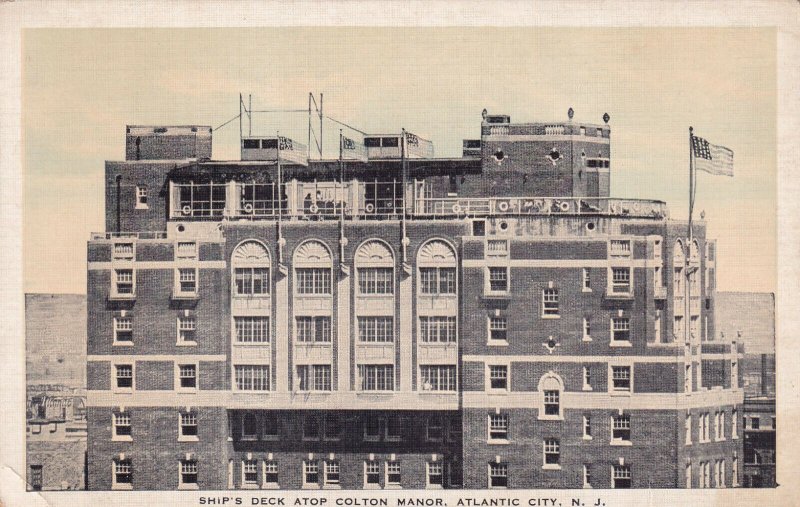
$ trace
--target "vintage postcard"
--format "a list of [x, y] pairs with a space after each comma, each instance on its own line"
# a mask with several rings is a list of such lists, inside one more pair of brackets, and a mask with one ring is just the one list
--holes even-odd
[[[154, 504], [349, 507], [607, 507], [629, 505], [792, 505], [796, 402], [792, 333], [797, 247], [791, 149], [797, 126], [796, 35], [797, 3], [718, 4], [665, 2], [617, 4], [335, 3], [251, 5], [182, 2], [158, 6], [138, 19], [139, 6], [106, 12], [62, 4], [40, 18], [35, 3], [5, 4], [8, 48], [3, 140], [4, 292], [9, 302], [4, 383], [2, 504], [6, 505]], [[699, 21], [674, 14], [697, 7]]]

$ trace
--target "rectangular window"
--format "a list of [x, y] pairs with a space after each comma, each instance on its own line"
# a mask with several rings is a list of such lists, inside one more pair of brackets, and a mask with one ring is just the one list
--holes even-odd
[[734, 455], [732, 462], [732, 486], [735, 487], [739, 486], [738, 473], [738, 457], [735, 452]]
[[506, 257], [508, 254], [508, 244], [507, 240], [493, 240], [489, 239], [491, 240], [487, 240], [487, 252], [488, 256], [502, 257]]
[[176, 259], [193, 259], [197, 257], [197, 243], [193, 242], [178, 242], [176, 247], [175, 254]]
[[675, 296], [684, 296], [683, 270], [684, 269], [680, 267], [675, 267], [673, 274], [673, 291]]
[[390, 343], [394, 342], [394, 322], [393, 317], [358, 317], [359, 341], [367, 343]]
[[493, 292], [508, 292], [508, 269], [505, 267], [488, 267], [489, 275], [489, 290]]
[[193, 412], [181, 412], [179, 415], [179, 437], [198, 437], [198, 431], [197, 414]]
[[612, 417], [612, 443], [629, 442], [631, 441], [631, 422], [630, 415], [617, 415]]
[[631, 256], [631, 240], [611, 240], [610, 244], [611, 248], [611, 256]]
[[631, 473], [631, 469], [629, 465], [613, 465], [613, 473], [612, 477], [613, 481], [613, 488], [618, 489], [631, 488], [631, 481], [632, 477]]
[[756, 416], [752, 416], [751, 418], [750, 416], [750, 425], [751, 429], [755, 430], [759, 430], [760, 428], [760, 417]]
[[342, 428], [339, 415], [330, 413], [325, 415], [324, 419], [323, 438], [328, 441], [337, 441], [341, 438]]
[[123, 460], [114, 460], [114, 485], [122, 485], [131, 486], [133, 473], [132, 461], [128, 458]]
[[442, 418], [437, 415], [432, 415], [427, 417], [426, 422], [426, 437], [427, 441], [442, 442], [444, 435], [444, 424]]
[[258, 424], [258, 417], [253, 413], [247, 412], [242, 415], [241, 424], [241, 438], [244, 440], [254, 440], [258, 438], [259, 429]]
[[691, 445], [692, 441], [692, 419], [691, 415], [687, 415], [685, 419], [685, 445]]
[[276, 461], [264, 461], [263, 468], [263, 472], [264, 476], [263, 481], [265, 486], [273, 488], [278, 486], [278, 465]]
[[591, 488], [592, 486], [591, 481], [592, 483], [591, 469], [590, 465], [583, 464], [583, 487], [586, 488]]
[[234, 324], [236, 332], [236, 341], [239, 343], [268, 343], [270, 340], [269, 317], [234, 317]]
[[381, 470], [380, 463], [376, 461], [364, 461], [364, 478], [365, 486], [369, 486], [376, 487], [380, 485], [380, 478]]
[[148, 208], [148, 190], [146, 185], [137, 185], [136, 188], [136, 208], [139, 209]]
[[489, 463], [489, 484], [491, 488], [508, 488], [508, 465], [504, 463]]
[[331, 391], [332, 387], [331, 378], [331, 365], [299, 365], [297, 368], [299, 387], [297, 388], [301, 391]]
[[117, 269], [115, 272], [115, 293], [118, 295], [134, 295], [134, 275], [132, 269]]
[[558, 289], [549, 288], [544, 290], [543, 291], [542, 299], [543, 303], [542, 314], [544, 316], [559, 316], [559, 294]]
[[115, 369], [116, 381], [116, 387], [122, 389], [133, 389], [133, 365], [116, 365]]
[[587, 439], [591, 439], [592, 435], [591, 416], [589, 415], [583, 415], [583, 438]]
[[427, 480], [429, 486], [439, 487], [443, 486], [443, 466], [441, 462], [427, 462]]
[[196, 486], [198, 482], [198, 464], [196, 460], [181, 460], [180, 465], [180, 485], [191, 485]]
[[662, 343], [662, 333], [661, 314], [661, 310], [656, 310], [655, 313], [654, 323], [655, 333], [655, 343]]
[[319, 472], [318, 465], [316, 461], [303, 461], [303, 486], [309, 486], [318, 487], [319, 481]]
[[583, 320], [583, 338], [582, 336], [583, 341], [591, 341], [591, 322], [589, 317], [584, 317]]
[[612, 342], [625, 343], [630, 343], [630, 319], [626, 317], [616, 317], [612, 319]]
[[359, 365], [359, 372], [361, 391], [394, 391], [394, 365]]
[[612, 293], [619, 294], [627, 294], [631, 292], [631, 286], [630, 275], [631, 273], [630, 268], [625, 268], [615, 267], [611, 269], [612, 273]]
[[559, 440], [555, 439], [546, 439], [543, 441], [544, 457], [544, 465], [559, 465], [560, 461], [560, 445]]
[[187, 389], [195, 389], [197, 386], [197, 366], [194, 364], [183, 364], [179, 366], [179, 387]]
[[327, 295], [332, 294], [331, 285], [331, 270], [328, 268], [296, 268], [297, 293], [307, 295]]
[[385, 481], [387, 485], [398, 486], [401, 484], [401, 470], [400, 463], [396, 461], [390, 461], [386, 463], [386, 481]]
[[269, 268], [263, 267], [252, 267], [248, 268], [235, 268], [234, 278], [235, 296], [261, 296], [269, 294], [270, 285], [269, 280]]
[[112, 438], [121, 437], [124, 439], [130, 439], [132, 432], [131, 417], [129, 413], [115, 413], [113, 416], [113, 431]]
[[507, 343], [507, 319], [504, 317], [489, 317], [489, 342], [496, 342]]
[[447, 391], [452, 392], [456, 391], [456, 366], [440, 365], [434, 365], [432, 366], [420, 366], [421, 380], [424, 391]]
[[509, 419], [508, 414], [489, 414], [489, 440], [496, 440], [505, 441], [508, 439], [509, 423]]
[[359, 292], [364, 295], [387, 294], [393, 294], [394, 290], [393, 277], [394, 272], [393, 268], [358, 268], [359, 288]]
[[340, 466], [338, 461], [325, 461], [324, 476], [324, 485], [338, 485], [340, 481]]
[[197, 294], [197, 272], [195, 268], [180, 268], [177, 270], [178, 278], [178, 285], [177, 289], [179, 294]]
[[277, 414], [270, 412], [264, 412], [263, 415], [263, 425], [264, 437], [267, 439], [275, 439], [279, 437], [279, 426]]
[[132, 260], [134, 257], [134, 243], [130, 242], [124, 243], [115, 243], [113, 251], [113, 259], [123, 259]]
[[364, 441], [379, 441], [381, 437], [381, 433], [382, 419], [373, 414], [366, 415], [364, 422]]
[[114, 320], [114, 342], [121, 344], [133, 344], [132, 317], [116, 317]]
[[583, 366], [583, 390], [592, 390], [592, 385], [591, 368], [588, 366]]
[[265, 365], [234, 365], [236, 389], [240, 391], [268, 391], [270, 387], [269, 366]]
[[320, 440], [320, 423], [317, 417], [311, 414], [303, 416], [302, 436], [303, 440], [309, 440], [313, 441]]
[[195, 317], [178, 317], [178, 343], [196, 343], [196, 321]]
[[242, 464], [242, 480], [243, 484], [250, 485], [258, 485], [258, 460], [245, 460]]
[[544, 394], [544, 415], [551, 416], [560, 416], [560, 394], [558, 390], [545, 390], [543, 394]]
[[43, 486], [43, 465], [30, 465], [30, 474], [31, 478], [30, 483], [31, 489], [34, 491], [41, 491]]
[[296, 318], [296, 331], [297, 341], [301, 343], [331, 343], [331, 318], [326, 316], [311, 317], [305, 316]]
[[733, 439], [738, 438], [738, 411], [737, 409], [733, 409], [731, 419], [731, 435]]
[[585, 291], [591, 291], [591, 286], [590, 269], [588, 268], [583, 268], [582, 271], [582, 290]]
[[456, 284], [456, 272], [455, 268], [420, 268], [420, 288], [422, 294], [438, 295], [439, 294], [455, 294]]
[[432, 316], [424, 316], [420, 318], [420, 329], [421, 339], [423, 343], [456, 343], [456, 317]]
[[503, 390], [508, 390], [508, 366], [504, 365], [492, 365], [489, 367], [490, 385], [490, 389]]
[[631, 368], [628, 366], [612, 366], [612, 387], [613, 391], [627, 392], [631, 392]]

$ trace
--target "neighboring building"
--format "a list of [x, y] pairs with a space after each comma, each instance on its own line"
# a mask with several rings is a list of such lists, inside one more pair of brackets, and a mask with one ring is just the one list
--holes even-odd
[[212, 161], [209, 127], [128, 127], [126, 161], [106, 163], [106, 232], [94, 234], [88, 245], [88, 489], [363, 488], [729, 487], [737, 485], [742, 467], [740, 429], [743, 398], [735, 343], [706, 340], [714, 336], [715, 248], [703, 221], [696, 222], [690, 243], [686, 223], [669, 220], [664, 202], [610, 198], [610, 127], [576, 122], [513, 124], [507, 116], [484, 116], [480, 140], [465, 140], [462, 158], [434, 158], [432, 144], [410, 133], [365, 137], [364, 146], [343, 140], [344, 160], [306, 160], [306, 147], [289, 139], [265, 136], [242, 138], [241, 161]]
[[744, 474], [742, 483], [744, 487], [776, 487], [776, 451], [775, 310], [774, 294], [769, 293], [719, 292], [717, 304], [717, 320], [720, 332], [743, 344], [745, 353], [741, 367], [745, 394], [744, 413]]
[[86, 489], [85, 475], [87, 440], [85, 377], [86, 353], [86, 297], [82, 295], [62, 294], [26, 294], [26, 368], [27, 383], [26, 440], [27, 482], [29, 490], [65, 490]]

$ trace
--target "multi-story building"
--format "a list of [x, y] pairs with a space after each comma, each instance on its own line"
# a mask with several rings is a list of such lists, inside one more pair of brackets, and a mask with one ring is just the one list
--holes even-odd
[[360, 488], [717, 487], [736, 486], [741, 468], [739, 350], [735, 343], [705, 340], [714, 335], [714, 242], [705, 238], [705, 223], [696, 221], [690, 239], [686, 223], [669, 220], [664, 202], [610, 198], [610, 127], [571, 120], [565, 122], [513, 124], [508, 116], [484, 115], [480, 139], [466, 140], [462, 158], [434, 158], [432, 143], [409, 133], [365, 137], [362, 145], [344, 137], [339, 160], [309, 160], [305, 146], [281, 136], [251, 136], [241, 139], [241, 161], [213, 161], [210, 127], [127, 127], [126, 161], [106, 163], [106, 232], [93, 235], [88, 246], [88, 489]]

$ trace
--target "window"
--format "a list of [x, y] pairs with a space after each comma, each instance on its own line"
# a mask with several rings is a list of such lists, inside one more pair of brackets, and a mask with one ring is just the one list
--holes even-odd
[[358, 365], [361, 389], [363, 391], [394, 391], [394, 365]]
[[131, 489], [132, 487], [133, 470], [132, 461], [129, 459], [119, 459], [114, 461], [114, 471], [112, 488], [119, 489]]
[[299, 391], [332, 391], [331, 370], [331, 365], [299, 365], [297, 368]]
[[425, 268], [420, 268], [420, 286], [422, 294], [436, 295], [447, 294], [455, 294], [456, 283], [456, 272], [455, 268], [437, 268], [427, 267]]
[[585, 292], [591, 292], [591, 287], [590, 268], [582, 268], [582, 290]]
[[178, 366], [179, 372], [179, 387], [183, 389], [197, 389], [197, 365], [193, 364], [183, 364]]
[[583, 390], [592, 390], [592, 384], [591, 367], [585, 365], [583, 368], [583, 387], [582, 385]]
[[503, 257], [508, 255], [508, 240], [491, 240], [487, 240], [487, 252], [488, 256]]
[[592, 439], [592, 435], [591, 416], [589, 415], [583, 415], [583, 439]]
[[134, 295], [134, 274], [132, 269], [117, 269], [115, 272], [115, 295], [128, 296]]
[[41, 491], [43, 484], [43, 465], [30, 465], [30, 478], [31, 476], [30, 485], [32, 490], [37, 491]]
[[738, 411], [737, 409], [733, 409], [731, 419], [731, 435], [733, 439], [739, 438], [738, 437]]
[[554, 468], [559, 466], [560, 462], [560, 444], [558, 439], [546, 439], [543, 441], [544, 463], [544, 468], [552, 467]]
[[504, 267], [488, 267], [489, 277], [489, 290], [492, 292], [508, 292], [508, 268]]
[[340, 481], [340, 466], [338, 461], [327, 460], [329, 461], [325, 461], [324, 472], [324, 486], [338, 486]]
[[421, 379], [423, 391], [456, 391], [456, 366], [440, 365], [433, 365], [431, 366], [420, 366]]
[[259, 429], [257, 416], [252, 413], [248, 412], [243, 414], [241, 422], [241, 438], [244, 440], [254, 440], [258, 438], [258, 433]]
[[196, 343], [196, 321], [195, 317], [190, 316], [186, 317], [178, 317], [178, 343], [188, 344], [189, 343]]
[[421, 341], [424, 343], [456, 343], [456, 317], [428, 316], [423, 316], [418, 319], [420, 319], [420, 329]]
[[115, 365], [116, 383], [116, 387], [119, 389], [133, 389], [133, 365]]
[[631, 293], [630, 268], [613, 267], [615, 268], [611, 268], [612, 276], [612, 293], [617, 294], [626, 294]]
[[507, 343], [507, 319], [504, 317], [489, 317], [489, 343]]
[[710, 442], [710, 414], [706, 413], [702, 415], [703, 421], [703, 438], [702, 436], [704, 442]]
[[613, 469], [612, 482], [613, 488], [618, 489], [627, 488], [631, 488], [631, 469], [629, 465], [613, 465]]
[[303, 461], [303, 487], [318, 487], [319, 481], [319, 472], [318, 465], [316, 461]]
[[320, 423], [317, 417], [313, 415], [308, 414], [303, 416], [302, 436], [303, 440], [320, 440]]
[[270, 488], [274, 488], [278, 487], [278, 465], [276, 461], [270, 461], [268, 460], [263, 462], [263, 480], [264, 486]]
[[611, 240], [610, 244], [611, 250], [611, 256], [631, 256], [631, 240]]
[[240, 391], [267, 391], [270, 389], [269, 366], [265, 365], [234, 365], [236, 389]]
[[198, 429], [197, 414], [193, 412], [181, 412], [179, 415], [179, 439], [183, 438], [195, 440], [198, 435]]
[[673, 333], [675, 337], [680, 339], [684, 338], [684, 332], [685, 334], [683, 316], [675, 315], [674, 320]]
[[691, 445], [692, 441], [692, 419], [691, 415], [687, 415], [685, 419], [685, 445]]
[[197, 244], [194, 242], [178, 242], [176, 247], [175, 254], [176, 259], [193, 259], [197, 257]]
[[131, 440], [132, 436], [132, 431], [131, 418], [129, 413], [114, 413], [113, 415], [112, 440]]
[[136, 209], [144, 209], [148, 208], [148, 190], [146, 185], [137, 185], [136, 188]]
[[508, 414], [490, 414], [488, 418], [489, 424], [489, 441], [508, 441], [509, 422], [509, 418]]
[[381, 437], [381, 423], [382, 419], [378, 417], [373, 414], [368, 414], [364, 422], [364, 441], [379, 441]]
[[583, 320], [583, 335], [582, 340], [585, 341], [590, 341], [592, 340], [591, 335], [591, 322], [589, 317], [584, 317]]
[[489, 463], [489, 488], [508, 488], [508, 465], [504, 463]]
[[692, 463], [688, 462], [685, 467], [685, 486], [688, 490], [692, 488], [692, 469], [691, 464]]
[[583, 487], [586, 488], [590, 488], [592, 487], [591, 482], [592, 478], [591, 473], [591, 469], [590, 465], [583, 464]]
[[379, 487], [380, 483], [380, 478], [381, 470], [380, 463], [376, 461], [364, 461], [364, 483], [365, 487]]
[[441, 416], [436, 415], [432, 415], [427, 417], [426, 422], [426, 440], [431, 441], [439, 442], [443, 440], [444, 434], [444, 424]]
[[544, 415], [549, 416], [560, 416], [560, 392], [557, 390], [546, 390], [543, 392], [544, 398]]
[[684, 385], [684, 389], [687, 393], [691, 391], [692, 379], [692, 365], [688, 363], [685, 367]]
[[197, 293], [197, 270], [194, 268], [180, 268], [177, 270], [178, 274], [178, 278], [177, 293], [180, 295], [193, 295]]
[[342, 428], [338, 414], [325, 414], [323, 421], [324, 422], [323, 437], [324, 439], [330, 441], [337, 441], [341, 438]]
[[612, 390], [619, 392], [631, 392], [631, 367], [627, 366], [612, 366]]
[[359, 292], [361, 295], [393, 294], [394, 290], [393, 278], [394, 274], [393, 268], [358, 268]]
[[760, 428], [760, 417], [756, 416], [751, 416], [750, 419], [750, 428], [754, 430], [759, 430]]
[[180, 465], [179, 488], [182, 486], [196, 488], [198, 483], [198, 464], [196, 460], [191, 459], [189, 460], [181, 460]]
[[508, 390], [508, 366], [504, 365], [489, 365], [490, 388], [494, 390]]
[[393, 317], [358, 317], [359, 341], [369, 343], [392, 343], [394, 340], [394, 324]]
[[123, 344], [127, 345], [133, 343], [132, 318], [130, 317], [116, 317], [114, 320], [114, 344]]
[[386, 477], [385, 481], [387, 486], [399, 486], [401, 483], [401, 467], [399, 462], [395, 461], [388, 461], [386, 464]]
[[173, 185], [178, 195], [174, 201], [176, 205], [173, 209], [178, 216], [202, 216], [206, 217], [213, 216], [222, 216], [224, 212], [226, 204], [226, 191], [228, 187], [227, 183], [219, 182], [221, 183], [199, 183], [177, 184]]
[[124, 243], [115, 243], [113, 251], [113, 259], [119, 259], [132, 260], [135, 254], [134, 243], [130, 242]]
[[443, 466], [441, 462], [427, 462], [427, 481], [429, 487], [443, 487]]
[[331, 318], [326, 316], [311, 317], [305, 316], [296, 318], [296, 331], [297, 341], [301, 343], [331, 343]]
[[258, 460], [245, 460], [242, 464], [242, 484], [250, 486], [254, 486], [258, 484]]
[[612, 444], [617, 443], [627, 443], [631, 441], [631, 420], [630, 415], [617, 415], [612, 417]]
[[279, 438], [279, 424], [277, 415], [273, 412], [266, 412], [262, 414], [263, 420], [263, 424], [264, 438], [273, 440]]
[[558, 289], [550, 288], [543, 290], [543, 297], [542, 295], [543, 306], [542, 313], [543, 317], [554, 316], [559, 316], [559, 294]]
[[630, 320], [626, 317], [616, 317], [612, 319], [612, 345], [615, 341], [618, 344], [630, 344]]
[[657, 344], [662, 342], [662, 333], [661, 314], [661, 310], [655, 310], [654, 325], [655, 333], [654, 340]]
[[739, 486], [738, 473], [738, 456], [736, 452], [734, 452], [732, 463], [732, 486], [735, 487]]
[[235, 268], [234, 277], [235, 285], [235, 296], [259, 296], [268, 295], [270, 291], [269, 274], [269, 268], [263, 267], [246, 267], [242, 268]]
[[673, 274], [673, 292], [675, 296], [681, 297], [684, 295], [683, 272], [683, 267], [675, 267]]
[[234, 323], [236, 334], [236, 341], [239, 343], [268, 343], [270, 340], [269, 317], [234, 317]]
[[332, 293], [331, 288], [331, 270], [327, 268], [296, 268], [296, 276], [297, 286], [296, 290], [298, 294], [307, 295], [328, 295]]

